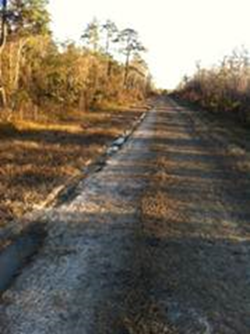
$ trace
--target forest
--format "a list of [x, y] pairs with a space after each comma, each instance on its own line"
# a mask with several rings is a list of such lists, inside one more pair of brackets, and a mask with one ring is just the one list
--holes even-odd
[[250, 118], [250, 68], [249, 55], [248, 50], [244, 47], [236, 49], [229, 56], [225, 56], [218, 64], [210, 68], [203, 68], [198, 62], [196, 72], [191, 77], [185, 76], [182, 82], [173, 94], [180, 99], [202, 108], [211, 112], [215, 115], [219, 116], [219, 115], [237, 122], [243, 125], [249, 124]]
[[83, 23], [82, 35], [78, 41], [68, 41], [61, 43], [56, 43], [50, 30], [50, 15], [47, 9], [48, 0], [10, 0], [8, 4], [2, 11], [3, 21], [1, 35], [1, 62], [0, 66], [2, 118], [10, 120], [14, 118], [29, 119], [36, 119], [40, 117], [51, 118], [61, 112], [61, 107], [65, 110], [72, 107], [82, 111], [112, 103], [124, 104], [145, 98], [151, 88], [151, 77], [146, 63], [143, 58], [146, 49], [141, 42], [137, 31], [130, 27], [120, 30], [113, 21], [100, 22], [95, 18], [87, 25]]

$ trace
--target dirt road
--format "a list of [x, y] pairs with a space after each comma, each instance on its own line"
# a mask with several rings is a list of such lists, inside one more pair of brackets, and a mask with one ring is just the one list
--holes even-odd
[[179, 107], [169, 100], [160, 99], [139, 128], [121, 151], [108, 161], [104, 169], [79, 186], [80, 194], [70, 203], [44, 213], [49, 233], [43, 248], [32, 263], [19, 276], [10, 290], [5, 293], [0, 308], [0, 334], [6, 334], [138, 334], [160, 333], [206, 334], [212, 333], [221, 334], [250, 334], [250, 179], [246, 157], [241, 151], [231, 150], [226, 141], [213, 137], [213, 129], [199, 119], [195, 112]]

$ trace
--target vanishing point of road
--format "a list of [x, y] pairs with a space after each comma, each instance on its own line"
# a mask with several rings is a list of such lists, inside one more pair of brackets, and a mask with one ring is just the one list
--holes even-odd
[[181, 107], [169, 99], [160, 97], [139, 127], [121, 150], [110, 158], [104, 168], [79, 184], [77, 197], [59, 207], [43, 212], [48, 235], [42, 248], [32, 262], [27, 265], [9, 290], [4, 293], [0, 305], [0, 334], [151, 334], [175, 333], [186, 334], [250, 334], [250, 174], [248, 170], [247, 157], [236, 149], [232, 150], [227, 142], [213, 135], [213, 129], [195, 111]]

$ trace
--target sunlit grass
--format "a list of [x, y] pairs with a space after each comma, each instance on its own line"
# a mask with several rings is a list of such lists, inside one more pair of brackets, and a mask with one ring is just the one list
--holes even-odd
[[83, 113], [77, 112], [66, 114], [64, 120], [55, 119], [51, 122], [15, 119], [11, 122], [0, 123], [0, 226], [13, 219], [18, 218], [38, 205], [45, 202], [47, 197], [55, 188], [67, 183], [75, 177], [80, 177], [83, 173], [84, 166], [97, 158], [114, 139], [129, 128], [145, 109], [133, 109], [92, 111]]

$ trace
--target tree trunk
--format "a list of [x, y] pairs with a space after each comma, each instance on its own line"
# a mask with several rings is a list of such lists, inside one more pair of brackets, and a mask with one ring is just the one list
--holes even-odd
[[0, 89], [1, 103], [3, 108], [6, 107], [7, 102], [6, 98], [6, 94], [4, 86], [2, 70], [2, 55], [4, 48], [6, 44], [7, 34], [6, 14], [7, 8], [7, 0], [3, 0], [2, 3], [3, 8], [2, 9], [2, 17], [1, 28], [0, 47]]
[[18, 90], [19, 86], [20, 68], [22, 57], [22, 52], [25, 45], [27, 41], [28, 40], [22, 40], [22, 39], [18, 41], [18, 48], [17, 52], [16, 61], [14, 72], [13, 89], [14, 91]]
[[127, 85], [127, 82], [129, 73], [130, 57], [130, 53], [128, 50], [126, 57], [125, 68], [124, 82], [124, 86], [126, 89]]
[[4, 109], [7, 105], [6, 93], [5, 90], [3, 77], [2, 62], [2, 57], [4, 48], [6, 44], [7, 31], [7, 27], [5, 21], [5, 19], [3, 19], [2, 26], [1, 38], [0, 43], [0, 106]]

